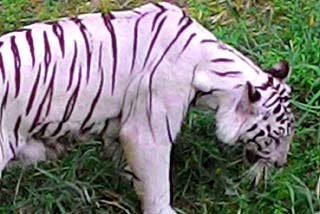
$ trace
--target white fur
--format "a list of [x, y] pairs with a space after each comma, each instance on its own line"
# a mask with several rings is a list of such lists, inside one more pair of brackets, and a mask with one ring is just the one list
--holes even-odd
[[[203, 103], [213, 109], [218, 108], [217, 117], [217, 135], [223, 143], [234, 144], [251, 124], [261, 118], [255, 113], [264, 111], [259, 105], [240, 109], [236, 108], [247, 100], [246, 96], [247, 90], [245, 86], [248, 81], [256, 86], [261, 85], [268, 80], [268, 75], [237, 51], [219, 41], [208, 44], [202, 43], [203, 40], [217, 40], [212, 34], [195, 21], [191, 22], [180, 9], [167, 3], [161, 3], [167, 10], [158, 21], [166, 15], [168, 20], [163, 26], [150, 54], [149, 60], [145, 62], [149, 47], [156, 31], [151, 31], [155, 16], [161, 11], [151, 3], [131, 11], [115, 12], [111, 14], [117, 18], [110, 21], [116, 35], [117, 55], [117, 63], [116, 72], [113, 72], [114, 57], [112, 47], [113, 41], [110, 32], [110, 23], [106, 25], [100, 14], [90, 14], [79, 16], [85, 29], [84, 33], [79, 30], [79, 24], [67, 18], [57, 22], [64, 28], [65, 42], [65, 56], [63, 57], [59, 42], [51, 24], [39, 23], [28, 26], [24, 29], [32, 29], [36, 54], [36, 62], [33, 68], [31, 64], [32, 60], [29, 47], [26, 40], [24, 31], [10, 33], [0, 38], [3, 45], [0, 49], [5, 62], [5, 68], [8, 80], [1, 86], [0, 97], [4, 97], [6, 86], [10, 81], [10, 88], [7, 105], [3, 110], [3, 116], [0, 122], [0, 139], [5, 153], [0, 155], [0, 172], [14, 155], [9, 146], [16, 138], [14, 131], [19, 116], [23, 117], [18, 132], [19, 141], [13, 150], [28, 164], [47, 158], [48, 148], [44, 147], [41, 141], [54, 142], [67, 132], [77, 139], [85, 139], [96, 136], [103, 128], [106, 120], [110, 120], [111, 125], [102, 135], [107, 147], [113, 142], [119, 132], [120, 137], [128, 163], [136, 178], [134, 184], [143, 206], [144, 214], [175, 214], [170, 205], [170, 191], [169, 178], [170, 154], [172, 143], [179, 131], [191, 101], [197, 92], [212, 92], [211, 96]], [[50, 112], [44, 113], [48, 106], [48, 101], [44, 102], [44, 109], [34, 130], [28, 131], [35, 118], [54, 72], [54, 65], [57, 61], [56, 74]], [[21, 85], [19, 97], [15, 98], [15, 62], [12, 56], [11, 43], [12, 35], [16, 40], [21, 57]], [[82, 73], [81, 85], [77, 102], [70, 117], [56, 136], [51, 136], [61, 121], [69, 100], [76, 88]], [[86, 125], [94, 124], [88, 133], [82, 135], [80, 128], [92, 105], [92, 100], [100, 89], [101, 95], [89, 120]], [[34, 106], [27, 116], [26, 109], [32, 87], [37, 77], [40, 71], [40, 80]], [[49, 38], [52, 57], [52, 61], [45, 73], [43, 60], [45, 56], [44, 33]], [[83, 33], [87, 37], [92, 55], [92, 63], [90, 69], [90, 78], [86, 81], [87, 56]], [[70, 67], [74, 54], [76, 40], [78, 53], [70, 91], [67, 90]], [[133, 42], [134, 28], [141, 17], [141, 24], [138, 32], [135, 65], [131, 66], [133, 56]], [[223, 72], [236, 70], [243, 72], [235, 78], [217, 76], [212, 70]], [[49, 124], [38, 143], [34, 141], [33, 137], [45, 123]], [[231, 63], [210, 63], [214, 58], [228, 58], [235, 61]], [[173, 44], [171, 43], [183, 26], [191, 23]], [[183, 52], [183, 48], [193, 32], [197, 34]], [[272, 92], [266, 91], [261, 102]], [[54, 159], [59, 154], [52, 154]], [[58, 152], [63, 147], [57, 147]], [[114, 92], [111, 88], [114, 83]], [[99, 88], [100, 83], [104, 84]]]

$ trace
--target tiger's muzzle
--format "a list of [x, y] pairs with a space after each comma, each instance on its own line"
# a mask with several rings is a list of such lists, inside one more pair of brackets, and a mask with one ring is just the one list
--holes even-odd
[[257, 152], [253, 150], [246, 149], [245, 152], [245, 157], [247, 162], [253, 165], [254, 164], [258, 162], [262, 162], [269, 166], [274, 166], [277, 168], [282, 168], [286, 166], [287, 164], [287, 159], [285, 154], [283, 157], [278, 157], [277, 160], [273, 161], [272, 162], [272, 158], [265, 155], [262, 155]]
[[273, 166], [277, 168], [281, 168], [286, 166], [287, 164], [287, 156], [288, 154], [291, 141], [291, 137], [285, 137], [281, 138], [278, 145], [275, 145], [264, 148], [260, 151], [257, 148], [256, 143], [250, 143], [246, 145], [245, 146], [244, 152], [244, 156], [247, 162], [253, 165], [257, 163], [258, 162], [262, 163], [267, 166]]

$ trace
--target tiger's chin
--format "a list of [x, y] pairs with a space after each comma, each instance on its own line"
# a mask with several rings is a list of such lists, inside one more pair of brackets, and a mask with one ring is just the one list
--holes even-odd
[[274, 163], [273, 165], [272, 160], [269, 156], [259, 152], [254, 144], [247, 144], [245, 147], [244, 152], [244, 156], [245, 162], [251, 165], [251, 167], [246, 171], [245, 176], [254, 186], [257, 186], [262, 180], [266, 180], [268, 176], [269, 169], [274, 167]]
[[260, 159], [252, 165], [246, 172], [245, 174], [245, 178], [249, 180], [249, 181], [253, 186], [257, 186], [260, 182], [267, 179], [270, 169], [274, 168], [273, 167], [273, 164], [269, 161], [265, 159]]

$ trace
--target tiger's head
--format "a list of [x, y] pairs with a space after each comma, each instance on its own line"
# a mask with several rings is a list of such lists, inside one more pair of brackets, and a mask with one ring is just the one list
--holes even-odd
[[[227, 144], [232, 145], [239, 141], [244, 143], [244, 153], [248, 162], [253, 164], [256, 171], [260, 171], [272, 166], [281, 167], [285, 165], [287, 161], [287, 156], [293, 134], [294, 117], [289, 106], [291, 88], [285, 83], [290, 74], [290, 69], [287, 62], [283, 61], [274, 66], [269, 71], [263, 72], [256, 77], [245, 79], [245, 81], [233, 85], [232, 90], [214, 89], [206, 93], [205, 98], [205, 104], [211, 108], [216, 108], [216, 119], [217, 135], [218, 139]], [[225, 79], [224, 84], [227, 85], [229, 81], [237, 81], [230, 78], [229, 80]], [[200, 86], [203, 83], [200, 76]]]

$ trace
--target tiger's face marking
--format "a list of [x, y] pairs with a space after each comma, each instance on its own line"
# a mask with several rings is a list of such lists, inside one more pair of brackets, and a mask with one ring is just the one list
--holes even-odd
[[256, 117], [253, 121], [251, 127], [248, 127], [244, 134], [242, 134], [240, 138], [245, 144], [245, 155], [248, 161], [254, 164], [258, 163], [263, 165], [281, 167], [285, 165], [287, 161], [287, 157], [294, 130], [294, 117], [289, 105], [290, 95], [291, 89], [285, 82], [290, 73], [288, 63], [283, 61], [274, 66], [268, 73], [268, 81], [264, 84], [255, 88], [255, 93], [261, 94], [261, 97], [252, 103], [257, 112], [255, 113]]

